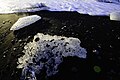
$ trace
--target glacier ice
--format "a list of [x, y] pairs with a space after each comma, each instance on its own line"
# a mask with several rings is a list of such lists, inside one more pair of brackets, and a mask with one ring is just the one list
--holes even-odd
[[93, 15], [108, 15], [112, 12], [120, 11], [120, 1], [118, 0], [0, 0], [1, 1], [0, 4], [0, 13], [3, 14], [9, 13], [24, 12], [33, 12], [42, 10], [57, 11], [77, 11], [79, 13]]
[[[58, 71], [58, 69], [57, 69], [59, 65], [63, 60], [63, 57], [74, 56], [76, 56], [80, 58], [86, 58], [86, 53], [87, 53], [86, 49], [82, 48], [80, 45], [81, 42], [80, 41], [78, 38], [68, 37], [59, 36], [53, 35], [55, 36], [45, 35], [41, 33], [37, 33], [39, 34], [35, 35], [33, 41], [28, 43], [28, 44], [24, 46], [23, 54], [24, 53], [26, 54], [19, 58], [18, 59], [18, 64], [17, 68], [22, 68], [22, 79], [35, 80], [36, 80], [36, 78], [35, 74], [39, 74], [43, 68], [46, 68], [46, 72], [47, 76], [51, 76], [57, 73]], [[31, 75], [28, 75], [29, 74]]]
[[26, 16], [18, 19], [18, 21], [14, 24], [13, 25], [10, 29], [10, 30], [14, 30], [12, 31], [17, 30], [18, 30], [33, 23], [39, 20], [40, 18], [41, 20], [41, 17], [37, 15], [33, 15], [29, 16]]

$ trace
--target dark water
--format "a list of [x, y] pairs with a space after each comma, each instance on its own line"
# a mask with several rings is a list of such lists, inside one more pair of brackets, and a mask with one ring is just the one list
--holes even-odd
[[[22, 51], [24, 44], [25, 43], [30, 42], [35, 34], [40, 33], [63, 36], [70, 37], [75, 37], [80, 39], [81, 41], [81, 46], [85, 48], [87, 51], [87, 58], [85, 59], [80, 59], [76, 57], [70, 57], [64, 58], [64, 59], [63, 63], [59, 66], [59, 73], [51, 77], [46, 78], [44, 73], [44, 69], [42, 74], [37, 75], [38, 80], [120, 80], [120, 22], [116, 21], [111, 21], [110, 22], [109, 17], [103, 16], [92, 16], [79, 14], [76, 12], [53, 12], [41, 11], [43, 12], [29, 13], [32, 14], [36, 14], [41, 15], [42, 19], [35, 23], [31, 25], [13, 33], [15, 36], [12, 43], [14, 45], [19, 44], [17, 45], [23, 44], [21, 47], [17, 46], [18, 51], [14, 52], [14, 56], [10, 60], [6, 59], [9, 62], [8, 67], [4, 68], [3, 72], [2, 70], [0, 80], [15, 80], [19, 79], [20, 74], [21, 70], [15, 69], [16, 65], [17, 67], [16, 63], [18, 57], [22, 56], [22, 54], [20, 55], [18, 54]], [[9, 66], [12, 65], [13, 63], [13, 62], [10, 61], [14, 61], [14, 65], [14, 69], [13, 67]], [[23, 40], [20, 43], [19, 40]], [[42, 77], [39, 76], [41, 75]]]

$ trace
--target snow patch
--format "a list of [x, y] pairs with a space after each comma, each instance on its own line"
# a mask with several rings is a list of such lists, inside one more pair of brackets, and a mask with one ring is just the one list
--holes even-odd
[[25, 55], [19, 58], [18, 59], [18, 64], [19, 64], [17, 68], [21, 68], [23, 69], [22, 72], [22, 79], [35, 80], [36, 80], [36, 78], [35, 74], [39, 74], [43, 68], [46, 68], [46, 72], [47, 76], [51, 76], [57, 73], [58, 71], [57, 67], [58, 67], [61, 62], [63, 61], [63, 57], [74, 56], [76, 56], [80, 58], [86, 58], [86, 55], [87, 51], [83, 48], [80, 46], [81, 41], [77, 38], [69, 37], [70, 38], [60, 36], [56, 36], [55, 34], [55, 36], [45, 35], [41, 33], [37, 33], [39, 34], [35, 35], [33, 41], [29, 43], [25, 46], [23, 51], [25, 54]]

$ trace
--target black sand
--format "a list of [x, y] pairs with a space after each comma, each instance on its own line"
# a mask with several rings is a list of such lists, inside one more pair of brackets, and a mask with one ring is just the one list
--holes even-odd
[[[92, 16], [79, 14], [75, 12], [54, 12], [40, 11], [42, 12], [30, 13], [16, 14], [0, 15], [0, 80], [19, 80], [21, 74], [21, 70], [16, 69], [17, 64], [17, 58], [23, 55], [22, 51], [25, 44], [31, 41], [34, 35], [38, 33], [38, 32], [41, 33], [53, 35], [57, 35], [71, 37], [76, 37], [80, 39], [82, 47], [86, 48], [87, 52], [87, 58], [85, 59], [80, 59], [76, 57], [72, 57], [64, 58], [64, 62], [60, 65], [58, 74], [55, 75], [51, 77], [45, 78], [44, 69], [42, 74], [37, 75], [38, 80], [120, 80], [120, 22], [118, 21], [111, 21], [110, 22], [109, 17], [103, 16]], [[9, 30], [10, 28], [13, 24], [18, 18], [24, 16], [31, 14], [36, 14], [41, 15], [42, 19], [33, 24], [29, 26], [14, 32]], [[41, 75], [42, 77], [39, 76]]]

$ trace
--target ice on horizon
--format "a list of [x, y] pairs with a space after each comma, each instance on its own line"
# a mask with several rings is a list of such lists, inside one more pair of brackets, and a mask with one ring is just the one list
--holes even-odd
[[[22, 12], [33, 12], [42, 10], [57, 11], [77, 11], [77, 12], [82, 14], [97, 15], [108, 15], [113, 12], [120, 11], [120, 1], [118, 0], [0, 0], [1, 1], [0, 4], [0, 13], [3, 14], [9, 13]], [[46, 6], [41, 5], [43, 4]]]

